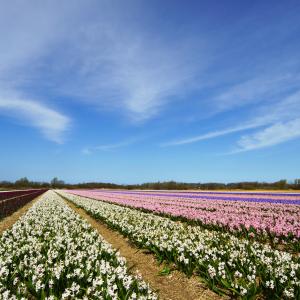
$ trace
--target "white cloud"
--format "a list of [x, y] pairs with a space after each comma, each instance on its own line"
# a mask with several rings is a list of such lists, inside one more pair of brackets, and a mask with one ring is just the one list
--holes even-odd
[[[55, 48], [61, 40], [64, 35], [66, 27], [63, 23], [64, 12], [66, 9], [62, 3], [60, 9], [50, 1], [46, 1], [42, 4], [21, 1], [1, 3], [0, 18], [0, 33], [1, 37], [0, 50], [0, 113], [16, 120], [23, 125], [38, 128], [47, 139], [59, 143], [64, 142], [64, 135], [70, 124], [70, 119], [66, 116], [58, 111], [50, 107], [40, 99], [40, 97], [35, 95], [35, 90], [39, 90], [45, 85], [50, 84], [49, 80], [44, 80], [46, 76], [50, 75], [50, 71], [40, 73], [40, 69], [42, 69], [48, 64], [45, 60]], [[71, 18], [64, 16], [70, 21]], [[45, 94], [43, 98], [48, 98]]]
[[74, 5], [72, 9], [63, 3], [55, 3], [55, 1], [46, 1], [41, 3], [30, 1], [11, 1], [1, 3], [0, 18], [0, 33], [1, 37], [0, 52], [0, 69], [1, 75], [0, 80], [8, 77], [11, 79], [17, 77], [26, 81], [33, 76], [28, 70], [37, 72], [39, 67], [43, 67], [43, 59], [47, 58], [52, 51], [55, 51], [62, 41], [67, 38], [68, 29], [70, 29], [78, 13]]
[[106, 144], [95, 146], [83, 148], [82, 153], [88, 155], [94, 153], [92, 152], [101, 151], [111, 151], [124, 147], [128, 146], [136, 142], [136, 139], [132, 139], [118, 143], [112, 144]]
[[[283, 123], [289, 124], [289, 121], [296, 119], [300, 116], [300, 91], [297, 91], [278, 102], [267, 105], [260, 106], [255, 112], [255, 115], [247, 121], [244, 122], [235, 126], [215, 131], [213, 131], [200, 135], [188, 138], [179, 139], [161, 144], [161, 146], [177, 146], [187, 144], [195, 143], [199, 141], [215, 138], [237, 132], [258, 128], [263, 126], [280, 124]], [[247, 150], [251, 150], [250, 148]]]
[[[83, 40], [87, 42], [80, 46], [75, 54], [76, 66], [75, 74], [76, 80], [61, 86], [62, 92], [69, 94], [82, 101], [88, 101], [101, 108], [108, 108], [118, 112], [123, 111], [132, 121], [144, 121], [158, 114], [166, 104], [177, 99], [182, 94], [182, 90], [194, 84], [198, 72], [206, 66], [206, 62], [196, 66], [194, 56], [201, 57], [204, 50], [192, 45], [186, 46], [183, 39], [178, 42], [167, 42], [157, 37], [148, 36], [146, 32], [141, 32], [138, 27], [123, 26], [122, 17], [116, 24], [108, 20], [111, 27], [107, 28], [107, 24], [100, 22], [83, 28], [79, 36], [74, 37], [74, 40]], [[206, 56], [206, 61], [210, 60]]]
[[299, 75], [295, 76], [295, 74], [285, 73], [284, 72], [279, 74], [267, 74], [261, 75], [253, 79], [248, 80], [241, 83], [233, 86], [221, 93], [216, 97], [213, 100], [215, 107], [216, 112], [219, 112], [247, 105], [256, 104], [261, 102], [266, 103], [274, 103], [274, 98], [276, 99], [278, 96], [299, 86], [300, 82], [300, 78]]
[[[124, 114], [134, 121], [146, 121], [160, 113], [167, 104], [175, 103], [181, 96], [209, 84], [212, 89], [217, 86], [221, 93], [215, 97], [209, 94], [199, 100], [199, 104], [209, 102], [213, 112], [209, 114], [204, 104], [195, 109], [195, 114], [210, 115], [253, 103], [275, 103], [278, 99], [272, 99], [300, 84], [296, 63], [294, 68], [278, 66], [275, 73], [271, 67], [258, 77], [256, 67], [240, 65], [238, 59], [233, 73], [227, 72], [222, 63], [218, 67], [218, 60], [231, 60], [232, 51], [223, 56], [224, 43], [215, 35], [207, 34], [205, 28], [191, 34], [192, 38], [187, 37], [186, 27], [179, 26], [164, 33], [165, 28], [152, 28], [156, 24], [149, 23], [140, 17], [144, 12], [138, 4], [125, 4], [108, 1], [87, 5], [83, 0], [72, 5], [64, 4], [60, 1], [46, 1], [41, 4], [21, 1], [17, 4], [8, 2], [2, 6], [0, 13], [0, 33], [3, 37], [0, 46], [0, 87], [7, 83], [9, 88], [18, 91], [30, 91], [31, 99], [40, 99], [33, 94], [44, 85], [50, 88], [45, 91], [45, 99], [49, 90], [54, 96], [69, 95], [70, 102], [75, 100], [103, 109], [109, 109], [117, 113]], [[282, 121], [291, 119], [291, 108], [285, 117], [285, 104], [280, 104], [271, 114], [269, 108], [262, 110], [248, 121], [236, 125], [193, 137], [165, 143], [164, 147], [191, 143]], [[55, 125], [44, 125], [27, 111], [24, 115], [34, 126], [39, 127], [48, 138], [61, 135], [62, 130], [51, 128]], [[64, 128], [68, 122], [48, 112], [41, 112], [57, 120], [58, 127]], [[48, 109], [46, 105], [35, 101], [31, 111], [42, 111], [41, 107]], [[10, 111], [23, 111], [25, 106], [19, 103]], [[229, 25], [226, 35], [229, 39], [225, 44], [234, 39]], [[97, 150], [106, 150], [113, 149], [112, 145], [103, 145]], [[242, 39], [253, 41], [248, 35]], [[246, 70], [243, 76], [239, 76], [241, 70]], [[243, 78], [244, 82], [238, 83], [239, 78]], [[192, 101], [199, 96], [188, 98]], [[237, 45], [244, 45], [244, 43], [231, 43]], [[227, 90], [223, 87], [232, 84]], [[292, 104], [297, 108], [296, 100]], [[237, 53], [242, 54], [241, 48]], [[18, 99], [23, 103], [27, 101]]]
[[238, 142], [239, 148], [232, 152], [235, 153], [253, 150], [272, 146], [300, 137], [300, 118], [284, 123], [276, 123], [264, 129], [253, 134], [247, 135], [242, 136]]
[[10, 97], [4, 96], [6, 97], [0, 97], [0, 113], [2, 113], [19, 120], [26, 125], [35, 127], [39, 129], [47, 139], [58, 143], [62, 143], [64, 138], [64, 133], [68, 128], [70, 124], [70, 119], [66, 116], [38, 102], [30, 100], [25, 100], [21, 98]]
[[[18, 5], [8, 3], [3, 6], [0, 12], [0, 33], [2, 37], [0, 48], [0, 82], [4, 80], [15, 83], [17, 90], [21, 91], [29, 86], [33, 89], [39, 83], [49, 87], [59, 95], [69, 95], [71, 100], [91, 103], [96, 107], [124, 114], [134, 121], [144, 121], [158, 114], [165, 105], [181, 95], [183, 89], [194, 84], [196, 75], [209, 64], [209, 53], [203, 45], [199, 45], [198, 41], [189, 39], [185, 34], [175, 33], [164, 35], [162, 31], [159, 36], [147, 23], [135, 22], [135, 17], [142, 12], [137, 4], [116, 4], [109, 1], [98, 3], [96, 15], [92, 9], [96, 2], [89, 6], [84, 1], [80, 1], [73, 5], [60, 3], [62, 1], [46, 1], [43, 5], [29, 2], [18, 2]], [[5, 31], [9, 28], [9, 34]]]
[[177, 146], [181, 145], [194, 143], [200, 141], [214, 138], [218, 137], [237, 132], [243, 131], [249, 129], [255, 128], [261, 126], [261, 124], [256, 123], [254, 124], [247, 124], [229, 128], [222, 130], [215, 131], [185, 139], [176, 140], [169, 142], [161, 144], [161, 146], [165, 147], [166, 146]]
[[295, 118], [300, 117], [300, 90], [297, 90], [280, 100], [275, 103], [271, 103], [267, 105], [260, 106], [257, 110], [256, 114], [257, 114], [256, 120], [267, 123], [268, 122], [277, 122], [290, 120]]

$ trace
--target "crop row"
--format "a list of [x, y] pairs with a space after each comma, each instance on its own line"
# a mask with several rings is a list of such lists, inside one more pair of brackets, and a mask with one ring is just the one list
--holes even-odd
[[17, 210], [21, 207], [28, 203], [32, 200], [46, 191], [47, 190], [41, 189], [39, 190], [31, 190], [23, 191], [23, 193], [19, 193], [11, 192], [7, 194], [7, 198], [0, 200], [0, 220], [5, 217], [11, 214]]
[[64, 192], [59, 192], [65, 197], [70, 200], [96, 218], [103, 221], [113, 228], [119, 231], [140, 247], [146, 248], [156, 254], [157, 258], [161, 261], [165, 260], [174, 264], [188, 275], [195, 273], [205, 279], [212, 289], [218, 291], [222, 288], [245, 299], [262, 294], [269, 299], [283, 298], [300, 299], [300, 259], [286, 252], [272, 249], [270, 246], [244, 239], [240, 239], [228, 233], [204, 229], [198, 226], [191, 226], [149, 213], [145, 213], [134, 209], [82, 197]]
[[20, 220], [15, 223], [11, 229], [4, 232], [0, 239], [0, 299], [124, 299], [156, 299], [157, 297], [141, 279], [128, 273], [125, 260], [103, 240], [93, 228], [65, 204], [63, 200], [52, 191], [47, 191]]
[[128, 191], [122, 191], [110, 191], [111, 193], [120, 194], [125, 194], [132, 195], [137, 194], [145, 196], [162, 197], [176, 197], [190, 199], [198, 200], [202, 200], [209, 199], [207, 200], [225, 201], [223, 200], [230, 201], [250, 202], [265, 203], [290, 204], [300, 204], [300, 193], [292, 195], [281, 195], [277, 194], [259, 195], [255, 195], [246, 193], [240, 194], [236, 194], [224, 193], [220, 195], [213, 193], [197, 193], [189, 192], [185, 193], [179, 192], [156, 192]]
[[[247, 191], [239, 192], [233, 191], [235, 192], [223, 191], [224, 192], [218, 191], [212, 191], [198, 190], [200, 191], [192, 190], [179, 190], [181, 191], [175, 190], [130, 190], [131, 193], [149, 193], [162, 194], [166, 193], [170, 194], [171, 193], [175, 194], [188, 195], [197, 195], [201, 196], [205, 195], [216, 196], [218, 195], [223, 196], [241, 196], [245, 197], [254, 196], [257, 198], [268, 198], [273, 197], [279, 199], [277, 198], [282, 198], [286, 199], [287, 198], [300, 200], [300, 193], [298, 192], [276, 192], [278, 191], [272, 192], [251, 192]], [[122, 191], [117, 190], [113, 192], [119, 192], [123, 193], [123, 191]]]
[[2, 191], [0, 193], [0, 201], [3, 200], [16, 197], [19, 196], [21, 196], [33, 193], [39, 191], [46, 191], [46, 189], [28, 189], [26, 190], [20, 190]]
[[78, 191], [74, 190], [69, 192], [76, 194], [117, 204], [145, 210], [155, 213], [188, 220], [195, 221], [200, 225], [206, 228], [218, 229], [232, 232], [245, 237], [254, 238], [260, 241], [266, 242], [270, 241], [273, 246], [285, 244], [285, 248], [294, 251], [300, 250], [300, 244], [299, 240], [300, 234], [300, 206], [296, 205], [261, 203], [223, 201], [205, 200], [195, 200], [187, 198], [177, 197], [155, 197], [139, 194], [141, 193], [124, 194], [107, 191]]

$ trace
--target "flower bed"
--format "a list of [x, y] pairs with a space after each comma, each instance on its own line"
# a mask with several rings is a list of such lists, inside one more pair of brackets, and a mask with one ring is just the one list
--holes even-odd
[[277, 245], [282, 246], [292, 251], [300, 251], [300, 205], [269, 203], [263, 202], [235, 201], [204, 199], [197, 199], [187, 198], [178, 193], [178, 197], [162, 197], [158, 192], [156, 196], [143, 193], [135, 192], [124, 192], [84, 190], [72, 190], [68, 193], [71, 193], [117, 204], [145, 210], [159, 214], [192, 221], [209, 229], [218, 229], [224, 231], [229, 231], [241, 236], [254, 238], [262, 242], [268, 242], [272, 245]]
[[160, 261], [165, 260], [176, 265], [180, 269], [189, 275], [196, 273], [206, 280], [212, 289], [218, 291], [223, 288], [243, 298], [248, 299], [252, 296], [262, 294], [269, 299], [283, 298], [300, 299], [300, 259], [286, 252], [272, 249], [270, 246], [246, 239], [237, 238], [231, 234], [212, 230], [207, 230], [197, 226], [191, 226], [149, 213], [100, 201], [94, 200], [63, 192], [60, 193], [96, 218], [105, 222], [131, 239], [134, 243], [155, 253]]
[[103, 240], [93, 228], [65, 204], [63, 200], [52, 191], [48, 191], [41, 198], [22, 218], [17, 221], [11, 229], [4, 232], [0, 239], [0, 299], [140, 299], [156, 299], [157, 297], [141, 279], [133, 276], [128, 273], [125, 260]]
[[24, 193], [19, 193], [19, 191], [5, 192], [5, 196], [9, 198], [2, 198], [0, 201], [0, 220], [8, 216], [16, 211], [20, 208], [28, 203], [32, 200], [46, 191], [45, 189], [41, 189], [37, 190], [31, 190], [21, 191]]

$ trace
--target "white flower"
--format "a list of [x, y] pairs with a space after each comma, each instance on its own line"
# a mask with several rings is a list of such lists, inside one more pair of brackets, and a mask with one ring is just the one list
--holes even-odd
[[210, 277], [213, 278], [216, 276], [216, 271], [214, 267], [210, 265], [208, 267], [208, 272]]

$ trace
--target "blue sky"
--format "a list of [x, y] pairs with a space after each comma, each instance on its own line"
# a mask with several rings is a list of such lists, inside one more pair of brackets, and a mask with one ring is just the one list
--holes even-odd
[[24, 176], [34, 180], [49, 180], [56, 176], [68, 182], [99, 181], [122, 183], [138, 183], [147, 181], [172, 180], [192, 182], [261, 180], [272, 181], [284, 178], [291, 180], [300, 176], [300, 1], [290, 1], [89, 1], [1, 1], [0, 18], [0, 180], [15, 180]]

